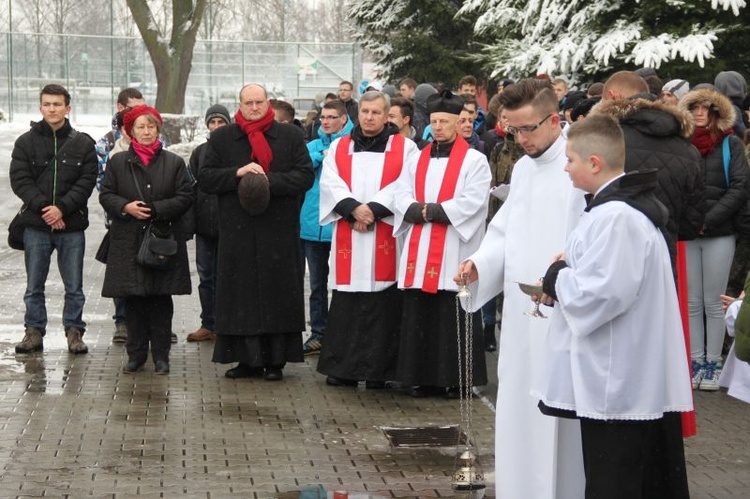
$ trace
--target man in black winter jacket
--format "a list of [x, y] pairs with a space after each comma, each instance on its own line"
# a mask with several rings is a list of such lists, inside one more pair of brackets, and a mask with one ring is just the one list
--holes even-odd
[[27, 353], [42, 350], [47, 321], [44, 290], [53, 251], [58, 250], [58, 268], [64, 284], [65, 293], [63, 323], [70, 353], [78, 354], [87, 353], [88, 349], [82, 339], [86, 324], [81, 320], [85, 299], [82, 288], [83, 262], [85, 246], [84, 230], [89, 226], [87, 203], [96, 183], [97, 161], [94, 142], [88, 135], [75, 132], [66, 117], [70, 111], [70, 95], [64, 87], [51, 83], [43, 88], [40, 95], [40, 110], [44, 120], [31, 123], [31, 130], [19, 137], [14, 146], [10, 168], [11, 189], [23, 202], [21, 219], [25, 228], [23, 236], [27, 285], [24, 299], [26, 310], [24, 319], [25, 337], [15, 346], [16, 353]]
[[[215, 321], [214, 310], [218, 263], [218, 238], [219, 212], [218, 195], [203, 193], [196, 184], [196, 200], [194, 206], [196, 241], [196, 265], [199, 276], [199, 296], [201, 304], [201, 325], [198, 329], [187, 336], [187, 341], [191, 342], [202, 341], [211, 341], [215, 339]], [[209, 132], [231, 123], [229, 112], [226, 107], [220, 104], [215, 104], [208, 108], [205, 117], [205, 122]], [[193, 175], [197, 180], [201, 168], [204, 164], [207, 147], [207, 143], [203, 143], [192, 152], [189, 162], [189, 167]]]
[[657, 198], [668, 208], [669, 216], [666, 227], [669, 238], [670, 253], [674, 256], [677, 240], [693, 240], [702, 228], [705, 211], [704, 204], [705, 185], [700, 165], [700, 156], [689, 140], [693, 130], [692, 118], [685, 112], [649, 98], [648, 88], [644, 80], [634, 72], [622, 71], [614, 74], [606, 83], [603, 94], [603, 102], [592, 110], [592, 114], [607, 114], [616, 118], [619, 122], [625, 135], [626, 149], [625, 171], [658, 169]]

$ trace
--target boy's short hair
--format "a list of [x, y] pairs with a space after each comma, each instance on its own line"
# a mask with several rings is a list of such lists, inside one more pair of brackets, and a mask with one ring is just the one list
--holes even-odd
[[562, 84], [567, 90], [568, 86], [568, 82], [565, 79], [561, 78], [557, 78], [553, 80], [553, 85]]
[[57, 84], [48, 84], [43, 87], [40, 93], [40, 104], [43, 95], [60, 95], [64, 97], [65, 106], [70, 106], [71, 97], [69, 93], [66, 88], [61, 85]]
[[349, 87], [349, 89], [353, 90], [354, 86], [352, 82], [347, 80], [344, 80], [339, 83], [339, 87], [343, 85], [345, 85]]
[[623, 170], [625, 162], [625, 144], [623, 132], [618, 122], [613, 117], [606, 115], [592, 115], [583, 120], [573, 123], [567, 130], [567, 137], [572, 149], [583, 159], [593, 155], [600, 157], [604, 162], [607, 168], [611, 170]]
[[466, 75], [459, 80], [457, 88], [459, 89], [465, 85], [468, 85], [477, 86], [477, 82], [476, 78], [472, 75]]
[[396, 97], [391, 99], [391, 107], [395, 106], [400, 108], [401, 115], [403, 118], [410, 117], [410, 124], [413, 120], [414, 112], [414, 104], [408, 99], [401, 97]]
[[288, 102], [276, 99], [269, 99], [269, 105], [276, 111], [278, 111], [283, 121], [290, 123], [294, 122], [295, 116], [295, 110], [293, 106]]
[[399, 88], [403, 85], [405, 85], [410, 88], [414, 89], [418, 86], [416, 80], [410, 77], [407, 77], [402, 79], [399, 83]]
[[117, 98], [117, 103], [125, 107], [130, 99], [143, 99], [143, 95], [138, 89], [130, 87], [131, 88], [126, 88], [120, 91]]
[[523, 79], [504, 90], [500, 95], [500, 103], [506, 109], [511, 111], [519, 109], [527, 105], [531, 105], [535, 110], [540, 111], [544, 115], [550, 114], [558, 112], [558, 100], [552, 88], [552, 84], [548, 80], [530, 79]]
[[347, 115], [346, 105], [339, 99], [335, 99], [324, 103], [321, 109], [325, 109], [334, 110], [341, 116]]

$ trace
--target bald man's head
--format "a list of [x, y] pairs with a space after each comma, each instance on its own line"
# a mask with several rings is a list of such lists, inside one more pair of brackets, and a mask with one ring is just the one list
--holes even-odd
[[649, 93], [648, 85], [642, 77], [636, 73], [631, 71], [621, 71], [612, 75], [605, 83], [602, 96], [603, 100], [611, 100], [631, 97], [640, 94]]

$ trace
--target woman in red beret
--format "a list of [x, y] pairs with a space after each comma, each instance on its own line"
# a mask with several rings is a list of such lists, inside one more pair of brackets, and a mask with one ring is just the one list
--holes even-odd
[[[123, 119], [124, 130], [132, 139], [129, 151], [109, 158], [99, 200], [111, 218], [110, 242], [102, 296], [125, 299], [128, 324], [128, 337], [126, 345], [128, 360], [122, 371], [129, 373], [137, 371], [146, 362], [150, 346], [156, 374], [167, 374], [169, 370], [170, 333], [173, 314], [172, 294], [189, 294], [191, 290], [185, 235], [180, 222], [192, 203], [192, 187], [185, 173], [186, 166], [182, 158], [164, 149], [159, 138], [163, 119], [155, 108], [139, 105], [126, 113]], [[153, 268], [137, 263], [136, 259], [144, 237], [151, 233], [174, 238], [177, 244], [177, 251], [162, 268]]]

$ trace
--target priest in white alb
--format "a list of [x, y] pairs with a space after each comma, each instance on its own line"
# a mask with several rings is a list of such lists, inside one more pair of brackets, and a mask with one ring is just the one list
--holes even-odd
[[[446, 90], [427, 99], [427, 105], [434, 141], [422, 150], [419, 156], [411, 159], [399, 180], [394, 206], [396, 236], [405, 235], [399, 266], [399, 287], [405, 291], [397, 380], [410, 388], [415, 397], [435, 395], [458, 398], [460, 394], [459, 356], [465, 357], [466, 320], [462, 309], [457, 321], [456, 283], [452, 280], [456, 266], [479, 247], [484, 231], [491, 176], [486, 157], [467, 143], [458, 133], [458, 119], [463, 107], [463, 99]], [[481, 319], [481, 313], [474, 312], [472, 332], [473, 344], [473, 385], [484, 385], [487, 381]], [[461, 353], [458, 345], [459, 323], [461, 339]]]
[[396, 181], [409, 158], [419, 153], [415, 143], [403, 137], [396, 126], [388, 123], [389, 96], [376, 91], [369, 91], [362, 96], [359, 107], [359, 123], [351, 133], [332, 142], [324, 161], [320, 184], [320, 224], [334, 223], [330, 261], [329, 286], [333, 291], [326, 334], [317, 368], [319, 372], [327, 376], [326, 383], [335, 386], [354, 386], [365, 380], [367, 388], [384, 388], [385, 382], [395, 379], [402, 300], [401, 293], [396, 286], [397, 242], [393, 235], [393, 193]]
[[533, 283], [543, 276], [549, 265], [551, 256], [562, 252], [568, 235], [577, 224], [585, 208], [584, 192], [573, 186], [566, 172], [565, 142], [557, 112], [557, 99], [550, 85], [540, 80], [526, 79], [506, 88], [500, 98], [508, 119], [508, 130], [527, 153], [516, 164], [513, 170], [509, 196], [490, 224], [479, 249], [460, 265], [456, 280], [470, 283], [475, 309], [500, 292], [505, 292], [499, 347], [495, 451], [496, 496], [505, 499], [581, 499], [584, 493], [584, 474], [581, 453], [580, 429], [577, 421], [546, 417], [537, 408], [538, 400], [530, 394], [533, 379], [540, 375], [543, 346], [547, 339], [550, 317], [556, 310], [541, 306], [546, 319], [524, 315], [532, 306], [529, 298], [520, 291], [517, 282]]

